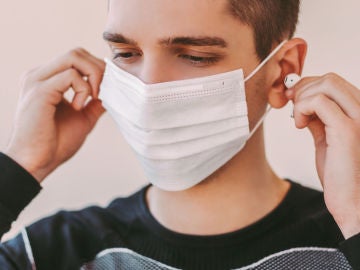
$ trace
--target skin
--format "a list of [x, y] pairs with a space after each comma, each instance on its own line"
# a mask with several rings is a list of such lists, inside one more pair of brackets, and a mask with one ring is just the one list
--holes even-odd
[[[120, 35], [128, 40], [110, 39], [106, 34], [114, 62], [120, 67], [136, 76], [146, 83], [156, 83], [210, 75], [240, 68], [248, 75], [259, 63], [255, 51], [252, 29], [242, 24], [225, 10], [226, 0], [186, 0], [178, 1], [154, 0], [150, 6], [146, 0], [112, 0], [110, 4], [105, 32]], [[337, 75], [333, 74], [302, 79], [293, 89], [287, 90], [282, 82], [287, 73], [301, 74], [307, 47], [303, 39], [291, 39], [281, 49], [246, 85], [246, 92], [250, 126], [251, 130], [265, 111], [267, 101], [273, 108], [281, 108], [290, 101], [294, 103], [294, 121], [297, 128], [308, 127], [314, 137], [317, 169], [324, 191], [326, 205], [346, 238], [360, 232], [360, 200], [358, 195], [360, 190], [360, 149], [357, 139], [360, 134], [360, 91]], [[30, 71], [23, 80], [23, 87], [10, 142], [4, 152], [25, 168], [40, 182], [58, 166], [75, 154], [104, 111], [97, 97], [104, 68], [103, 62], [82, 49], [77, 49], [53, 60], [48, 64]], [[153, 186], [147, 191], [147, 203], [152, 214], [164, 226], [176, 232], [198, 235], [210, 235], [230, 232], [244, 227], [253, 223], [266, 215], [280, 203], [289, 189], [289, 183], [276, 175], [268, 164], [265, 155], [263, 130], [261, 126], [242, 150], [225, 165], [199, 184], [185, 191], [169, 192]], [[173, 44], [177, 37], [216, 37], [225, 41], [226, 46], [213, 45], [201, 46], [182, 42]], [[63, 99], [63, 94], [72, 86], [76, 95], [71, 105]], [[93, 97], [92, 101], [83, 107], [87, 96]], [[83, 80], [81, 76], [88, 76], [88, 81]]]

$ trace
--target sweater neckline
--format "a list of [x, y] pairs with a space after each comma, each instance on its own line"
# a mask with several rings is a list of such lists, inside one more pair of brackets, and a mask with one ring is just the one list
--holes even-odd
[[235, 243], [240, 244], [247, 244], [248, 239], [265, 232], [283, 220], [291, 207], [293, 201], [296, 200], [298, 190], [301, 185], [289, 179], [284, 179], [290, 183], [290, 187], [283, 199], [272, 211], [253, 223], [247, 226], [231, 232], [213, 235], [198, 235], [186, 234], [173, 231], [167, 228], [159, 222], [152, 214], [146, 202], [146, 192], [151, 185], [150, 184], [142, 188], [138, 194], [137, 207], [138, 216], [148, 230], [159, 238], [182, 246], [208, 248], [212, 248], [216, 246], [220, 246], [231, 245]]

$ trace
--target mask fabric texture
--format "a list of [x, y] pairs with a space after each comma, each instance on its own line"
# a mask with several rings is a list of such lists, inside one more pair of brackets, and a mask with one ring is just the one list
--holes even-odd
[[232, 71], [205, 77], [183, 80], [152, 84], [146, 84], [131, 74], [121, 69], [110, 60], [106, 59], [106, 66], [99, 97], [104, 107], [110, 114], [115, 121], [125, 139], [134, 151], [143, 168], [146, 178], [153, 184], [162, 189], [170, 191], [180, 191], [191, 187], [199, 183], [222, 166], [239, 152], [263, 121], [267, 113], [260, 120], [250, 133], [245, 90], [245, 81], [251, 78], [282, 46], [283, 42], [245, 79], [242, 69]]

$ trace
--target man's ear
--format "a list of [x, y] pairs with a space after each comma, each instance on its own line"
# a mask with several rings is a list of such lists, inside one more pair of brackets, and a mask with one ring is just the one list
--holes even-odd
[[284, 84], [284, 80], [287, 75], [291, 73], [295, 73], [301, 76], [304, 64], [306, 54], [307, 50], [307, 44], [305, 40], [298, 38], [293, 38], [284, 44], [282, 49], [278, 53], [274, 64], [278, 66], [278, 68], [274, 68], [274, 74], [272, 74], [273, 78], [271, 78], [272, 82], [272, 86], [268, 94], [268, 101], [272, 108], [280, 108], [286, 105], [288, 101], [288, 99], [285, 94], [287, 88]]

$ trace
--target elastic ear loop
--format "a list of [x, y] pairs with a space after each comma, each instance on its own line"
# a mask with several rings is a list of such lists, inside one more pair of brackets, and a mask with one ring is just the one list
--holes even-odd
[[[284, 40], [257, 66], [244, 80], [244, 82], [246, 82], [252, 78], [271, 58], [277, 53], [288, 40]], [[250, 132], [248, 137], [247, 140], [249, 140], [259, 127], [262, 123], [272, 108], [270, 105], [268, 105], [266, 111], [263, 116], [262, 116], [254, 127], [252, 131]]]

